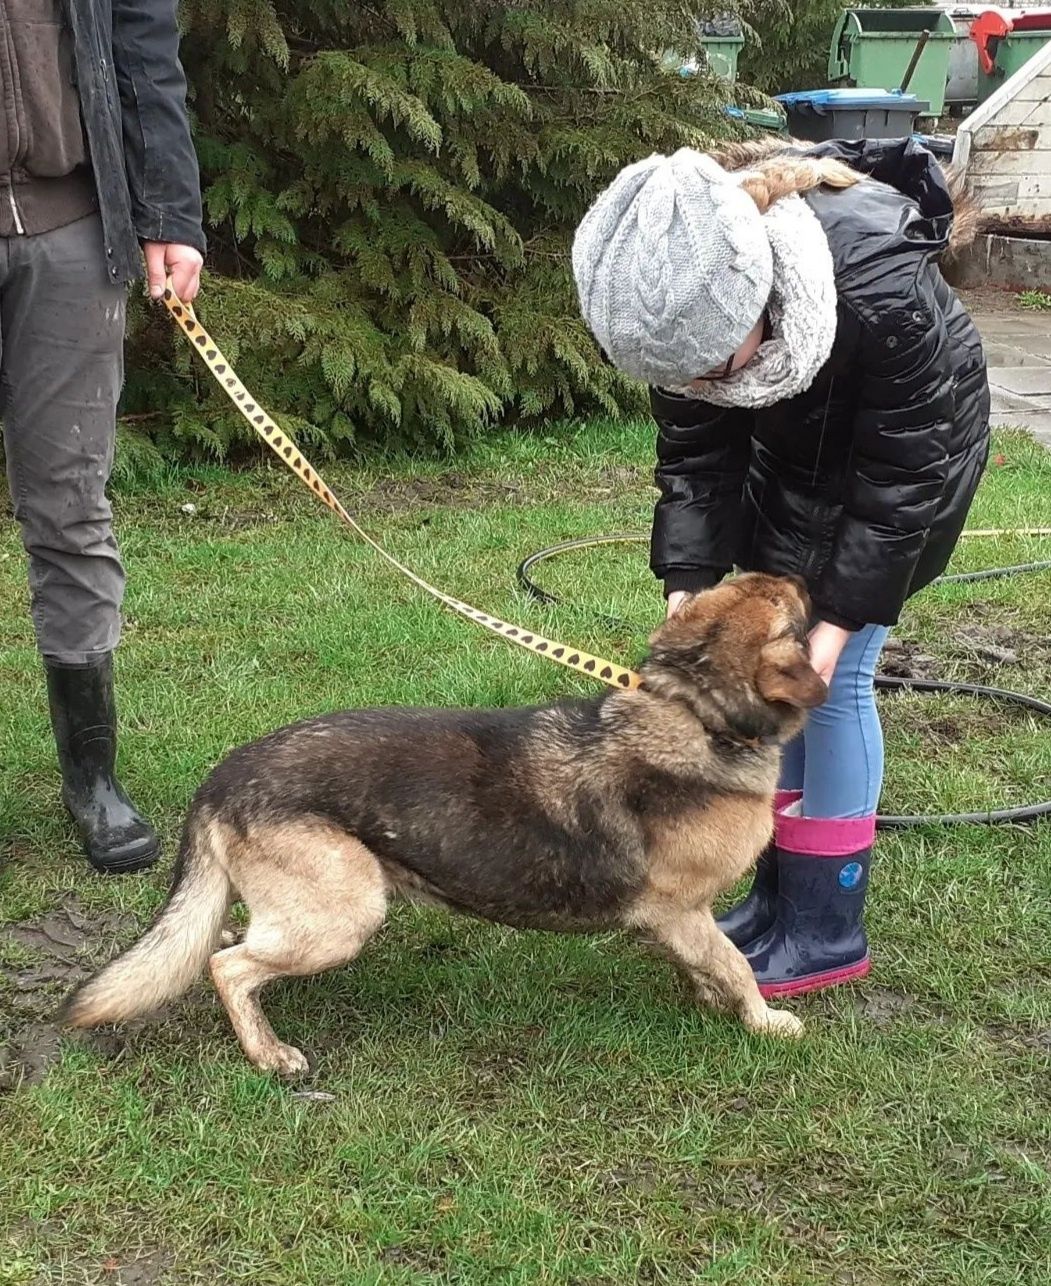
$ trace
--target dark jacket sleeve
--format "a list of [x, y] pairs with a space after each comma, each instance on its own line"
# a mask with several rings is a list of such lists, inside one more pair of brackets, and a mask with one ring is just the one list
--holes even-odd
[[811, 592], [819, 617], [852, 629], [862, 622], [890, 625], [896, 624], [946, 486], [954, 405], [954, 382], [951, 354], [940, 310], [930, 307], [918, 285], [912, 300], [890, 304], [877, 314], [858, 316], [863, 336], [857, 374], [859, 393], [853, 425], [852, 459], [830, 560]]
[[657, 463], [655, 478], [661, 496], [656, 505], [651, 541], [651, 569], [663, 581], [666, 595], [677, 590], [697, 591], [712, 586], [731, 570], [736, 556], [742, 509], [742, 493], [749, 462], [753, 415], [745, 409], [724, 410], [693, 399], [652, 389], [651, 406], [657, 426]]
[[176, 0], [113, 0], [113, 64], [121, 106], [125, 160], [135, 228], [140, 240], [180, 243], [205, 251], [198, 164], [191, 139], [186, 103], [186, 81], [180, 61]]

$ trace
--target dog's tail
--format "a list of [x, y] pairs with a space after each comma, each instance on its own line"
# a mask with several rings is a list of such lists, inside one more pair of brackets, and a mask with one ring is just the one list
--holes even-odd
[[217, 851], [219, 840], [216, 827], [199, 814], [191, 814], [184, 831], [172, 889], [157, 919], [141, 939], [76, 990], [66, 999], [59, 1020], [70, 1026], [84, 1028], [120, 1022], [152, 1010], [187, 991], [218, 944], [231, 897], [231, 883]]

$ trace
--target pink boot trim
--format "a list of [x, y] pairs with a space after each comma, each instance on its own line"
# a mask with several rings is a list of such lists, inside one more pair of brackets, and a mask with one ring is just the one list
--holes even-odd
[[799, 995], [833, 987], [844, 983], [862, 978], [871, 971], [871, 959], [867, 954], [863, 959], [854, 964], [779, 983], [759, 984], [759, 992], [766, 999]]
[[806, 856], [838, 858], [854, 854], [871, 847], [874, 843], [876, 828], [876, 816], [860, 818], [812, 818], [781, 813], [776, 817], [776, 844], [784, 851]]
[[775, 815], [792, 804], [802, 799], [802, 789], [777, 789], [774, 795], [774, 811]]

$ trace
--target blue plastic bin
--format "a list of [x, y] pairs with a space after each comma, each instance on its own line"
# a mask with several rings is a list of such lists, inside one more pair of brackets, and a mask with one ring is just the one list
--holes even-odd
[[845, 88], [804, 91], [779, 95], [778, 100], [785, 108], [788, 118], [788, 130], [791, 135], [802, 140], [817, 142], [833, 139], [896, 138], [909, 137], [914, 133], [917, 120], [929, 111], [929, 104], [914, 95], [889, 91]]

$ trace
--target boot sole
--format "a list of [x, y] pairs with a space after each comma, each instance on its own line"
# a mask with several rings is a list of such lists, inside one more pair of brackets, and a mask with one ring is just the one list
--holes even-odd
[[866, 955], [862, 960], [850, 965], [809, 975], [805, 977], [781, 982], [758, 983], [759, 990], [764, 999], [801, 995], [829, 988], [865, 977], [871, 970], [871, 958]]
[[93, 869], [97, 872], [106, 875], [120, 875], [136, 873], [150, 868], [159, 860], [159, 848], [150, 852], [117, 859], [100, 859], [88, 854], [88, 860]]

